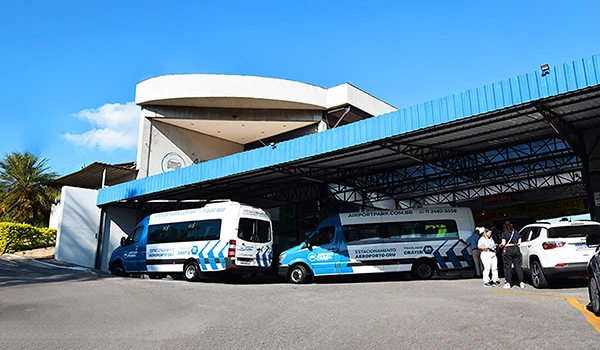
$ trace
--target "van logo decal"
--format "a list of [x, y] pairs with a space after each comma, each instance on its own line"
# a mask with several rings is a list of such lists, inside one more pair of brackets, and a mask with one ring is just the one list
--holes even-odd
[[191, 253], [195, 255], [196, 254], [198, 253], [198, 248], [197, 246], [193, 246], [191, 250]]
[[313, 262], [318, 261], [324, 261], [333, 259], [333, 252], [326, 252], [317, 254], [313, 252], [312, 252], [308, 254], [308, 257], [309, 261]]
[[427, 254], [431, 254], [433, 251], [433, 247], [430, 245], [426, 245], [423, 249], [424, 253]]

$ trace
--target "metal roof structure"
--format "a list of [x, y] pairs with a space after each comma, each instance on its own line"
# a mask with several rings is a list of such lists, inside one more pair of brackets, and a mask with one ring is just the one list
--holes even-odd
[[130, 162], [117, 164], [107, 164], [99, 162], [93, 162], [80, 170], [58, 178], [50, 182], [50, 185], [59, 187], [64, 186], [70, 186], [93, 189], [99, 189], [104, 186], [110, 186], [135, 179], [137, 172], [134, 162]]
[[358, 190], [363, 197], [393, 198], [402, 205], [424, 204], [465, 201], [477, 196], [507, 192], [545, 191], [563, 189], [557, 196], [571, 197], [585, 194], [581, 181], [583, 142], [579, 135], [581, 131], [600, 126], [600, 55], [551, 67], [549, 73], [534, 72], [325, 131], [190, 166], [185, 168], [112, 186], [99, 191], [97, 205], [121, 205], [134, 206], [152, 200], [178, 200], [228, 198], [249, 202], [261, 201], [262, 206], [267, 207], [319, 196], [325, 186], [337, 197], [349, 196]]

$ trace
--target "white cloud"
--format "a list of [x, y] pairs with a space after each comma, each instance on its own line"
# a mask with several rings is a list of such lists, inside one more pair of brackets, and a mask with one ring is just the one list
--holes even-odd
[[105, 104], [99, 108], [82, 110], [72, 116], [74, 116], [90, 123], [93, 129], [81, 134], [67, 133], [62, 135], [66, 140], [79, 147], [93, 148], [97, 148], [103, 151], [111, 151], [117, 149], [133, 149], [137, 146], [139, 125], [140, 109], [134, 102], [128, 102], [124, 104]]

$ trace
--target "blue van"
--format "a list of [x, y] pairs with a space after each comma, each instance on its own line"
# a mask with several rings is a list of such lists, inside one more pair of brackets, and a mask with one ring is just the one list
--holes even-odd
[[304, 242], [281, 253], [279, 257], [279, 275], [285, 277], [292, 283], [305, 283], [318, 276], [409, 271], [415, 279], [430, 279], [436, 270], [460, 269], [472, 266], [472, 258], [465, 241], [474, 232], [475, 224], [470, 208], [436, 207], [401, 210], [375, 211], [336, 214], [323, 221], [307, 238]]

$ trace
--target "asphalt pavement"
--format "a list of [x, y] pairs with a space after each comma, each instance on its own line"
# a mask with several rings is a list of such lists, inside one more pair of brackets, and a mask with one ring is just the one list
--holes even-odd
[[528, 285], [525, 289], [482, 288], [481, 280], [451, 276], [441, 276], [429, 281], [415, 281], [401, 275], [366, 276], [362, 278], [322, 279], [308, 285], [293, 285], [278, 279], [246, 279], [234, 284], [211, 282], [190, 283], [185, 281], [120, 278], [89, 271], [43, 266], [36, 263], [0, 258], [0, 338], [4, 349], [168, 349], [195, 348], [294, 349], [360, 349], [383, 348], [424, 350], [453, 348], [468, 349], [596, 349], [600, 327], [583, 307], [587, 302], [587, 290], [582, 280], [547, 290], [537, 290]]

